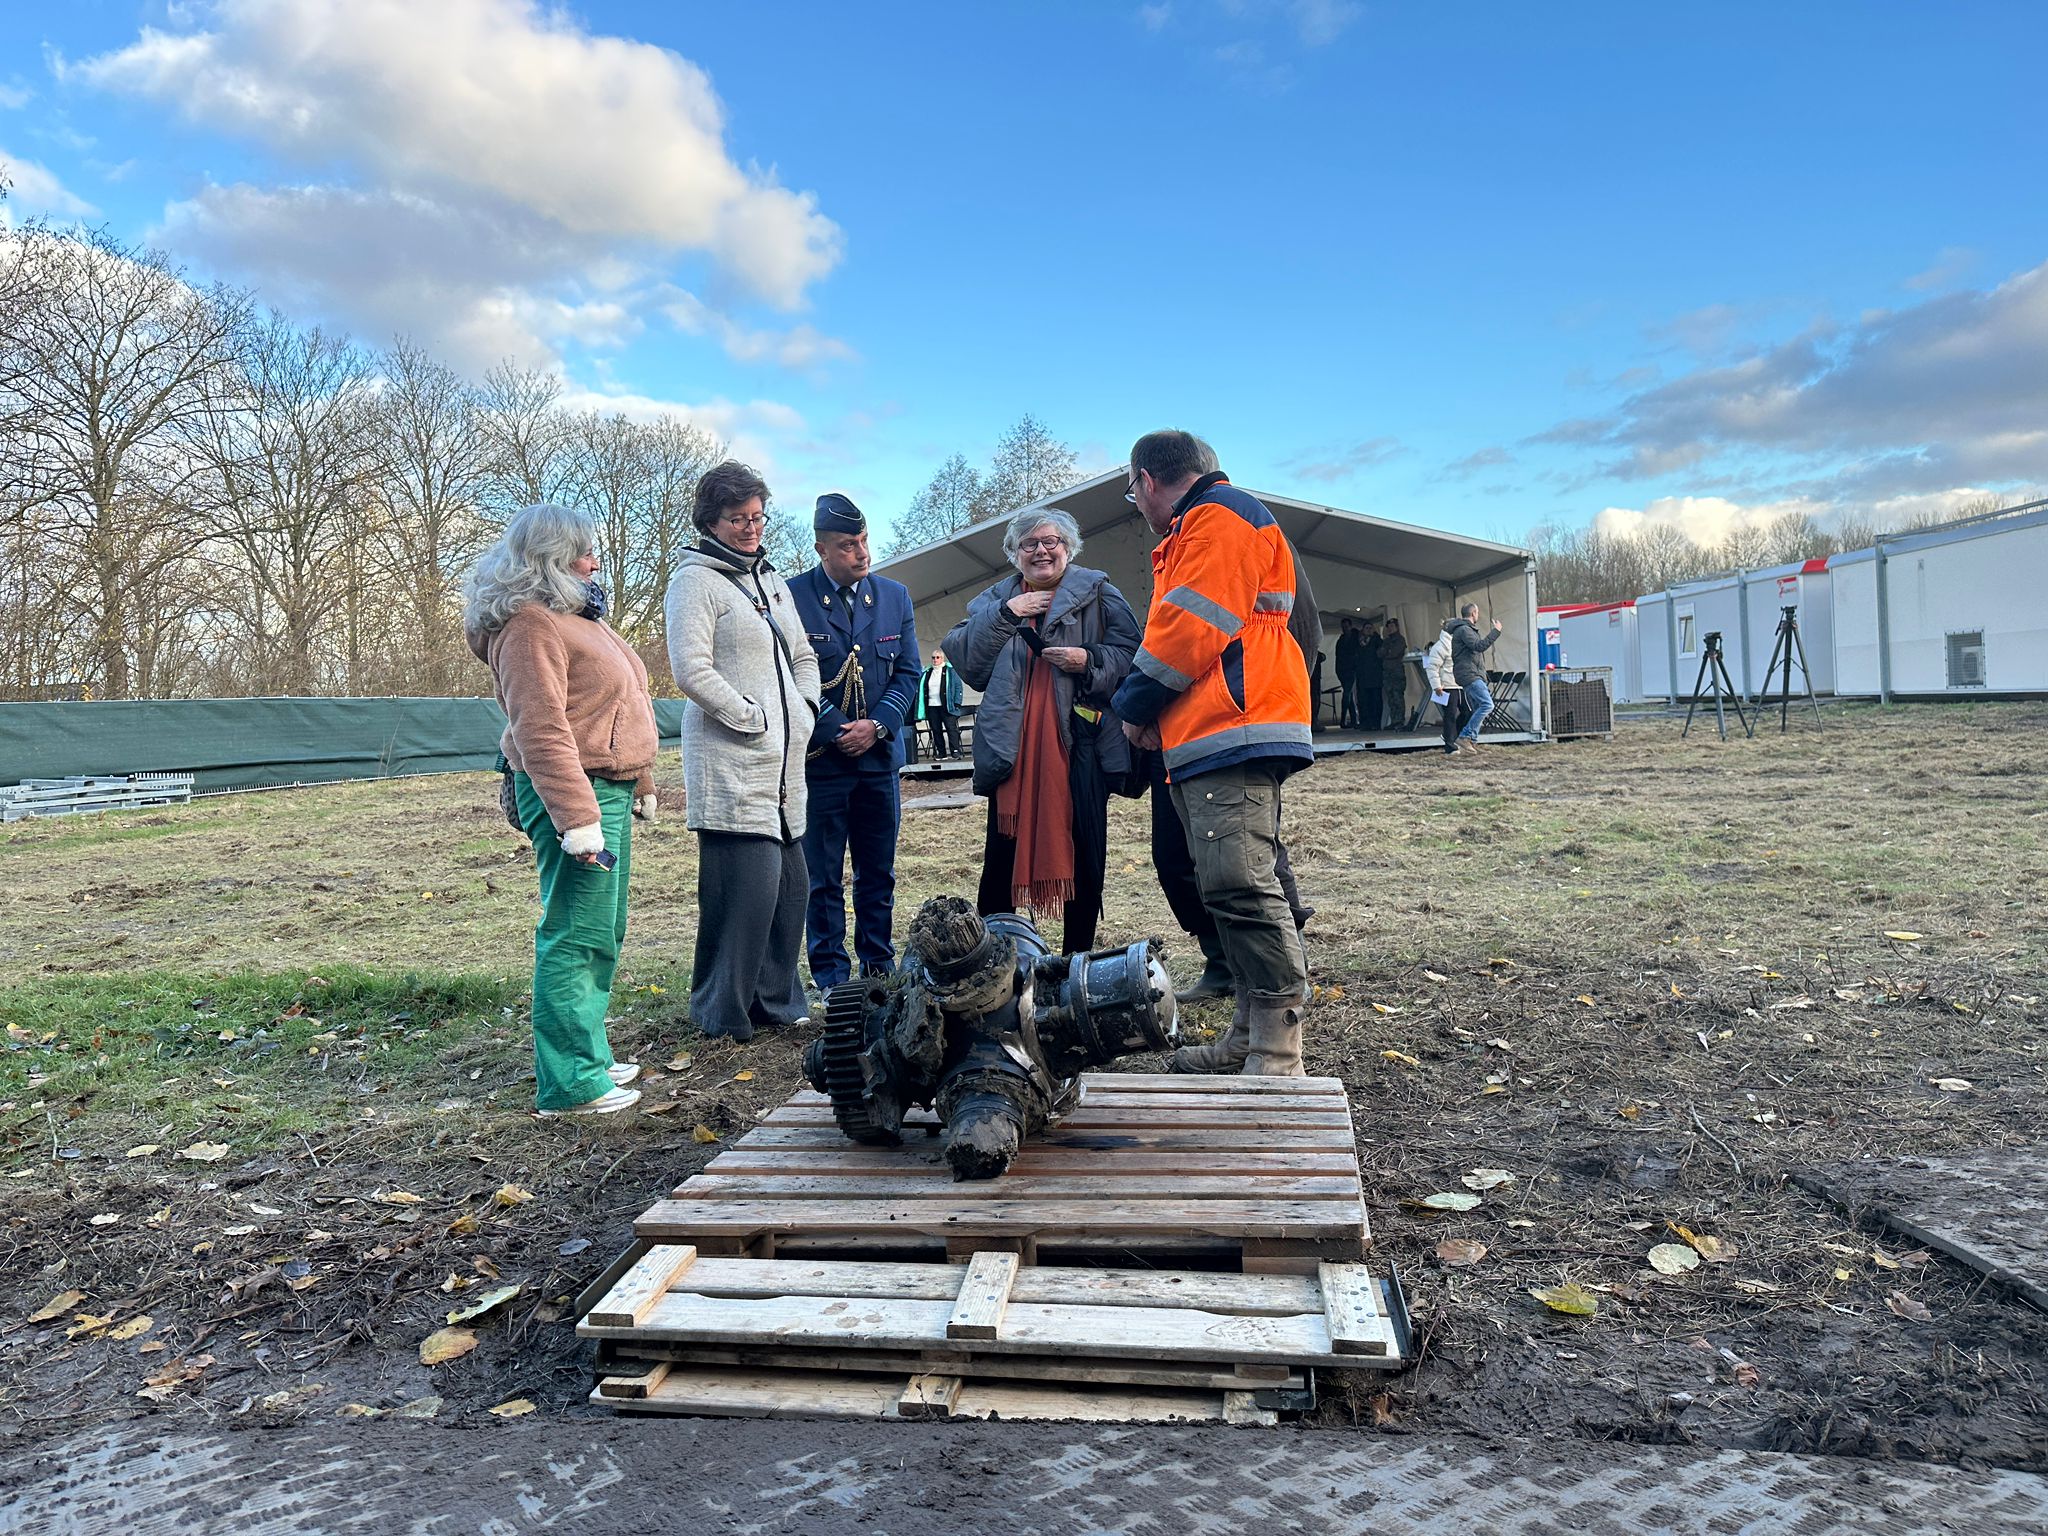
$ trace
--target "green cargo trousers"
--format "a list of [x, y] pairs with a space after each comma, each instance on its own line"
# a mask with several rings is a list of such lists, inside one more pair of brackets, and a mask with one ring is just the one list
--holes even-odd
[[618, 856], [612, 873], [563, 853], [556, 830], [528, 775], [517, 773], [514, 784], [519, 815], [535, 851], [543, 913], [536, 930], [531, 1013], [535, 1053], [538, 1109], [564, 1109], [591, 1101], [612, 1089], [608, 1071], [612, 1058], [605, 1027], [611, 989], [627, 924], [633, 783], [592, 777], [606, 848]]
[[1171, 796], [1184, 824], [1202, 902], [1215, 920], [1223, 952], [1238, 983], [1259, 997], [1299, 997], [1306, 989], [1306, 975], [1300, 943], [1276, 870], [1280, 847], [1279, 767], [1270, 760], [1255, 760], [1210, 771], [1171, 785]]

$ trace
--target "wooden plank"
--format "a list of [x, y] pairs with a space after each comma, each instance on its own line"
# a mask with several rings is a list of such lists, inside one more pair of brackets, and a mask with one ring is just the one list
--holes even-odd
[[[1152, 1128], [1245, 1130], [1317, 1128], [1350, 1130], [1349, 1110], [1308, 1107], [1293, 1109], [1231, 1109], [1185, 1108], [1178, 1105], [1095, 1107], [1086, 1103], [1057, 1122], [1065, 1129], [1126, 1131]], [[784, 1105], [770, 1112], [761, 1124], [780, 1127], [813, 1126], [837, 1128], [829, 1106]], [[914, 1123], [906, 1122], [906, 1130], [916, 1130]]]
[[1148, 1236], [1182, 1239], [1221, 1237], [1364, 1242], [1364, 1205], [1356, 1197], [1318, 1201], [1150, 1201], [1106, 1206], [1099, 1202], [1027, 1201], [993, 1197], [955, 1205], [921, 1200], [720, 1202], [668, 1199], [657, 1203], [635, 1221], [636, 1235], [660, 1242], [715, 1237], [734, 1239], [766, 1234], [817, 1235], [834, 1232], [915, 1234], [943, 1239], [950, 1236], [1044, 1236], [1050, 1232], [1114, 1235], [1120, 1239]]
[[1198, 1076], [1167, 1073], [1091, 1072], [1082, 1075], [1083, 1092], [1091, 1092], [1098, 1088], [1122, 1092], [1145, 1091], [1172, 1095], [1216, 1093], [1230, 1094], [1263, 1092], [1300, 1093], [1318, 1092], [1343, 1098], [1348, 1092], [1342, 1079], [1331, 1077], [1288, 1078], [1234, 1075]]
[[[1245, 1315], [1288, 1315], [1320, 1311], [1325, 1303], [1318, 1283], [1308, 1278], [1160, 1270], [1025, 1266], [1019, 1269], [1009, 1292], [1013, 1301], [1059, 1305], [1140, 1306], [1189, 1309]], [[728, 1297], [797, 1296], [947, 1300], [958, 1296], [966, 1267], [962, 1264], [808, 1260], [755, 1260], [700, 1256], [684, 1277], [681, 1288], [697, 1294]]]
[[985, 1251], [974, 1254], [966, 1269], [951, 1313], [945, 1325], [946, 1338], [953, 1340], [996, 1340], [1019, 1268], [1019, 1258], [1015, 1254]]
[[[1147, 1128], [1087, 1129], [1066, 1124], [1054, 1126], [1026, 1144], [1023, 1156], [1041, 1148], [1101, 1151], [1143, 1150], [1156, 1151], [1178, 1150], [1201, 1153], [1252, 1151], [1319, 1150], [1355, 1152], [1355, 1140], [1348, 1121], [1342, 1126], [1306, 1127], [1295, 1124], [1257, 1129], [1180, 1128], [1176, 1126]], [[736, 1149], [819, 1148], [854, 1145], [832, 1124], [792, 1125], [761, 1125], [741, 1136]], [[937, 1155], [938, 1140], [915, 1133], [900, 1150], [906, 1157], [930, 1149]]]
[[[1363, 1190], [1357, 1175], [1269, 1178], [1250, 1186], [1243, 1178], [1199, 1175], [1136, 1175], [1126, 1178], [1020, 1174], [1014, 1170], [986, 1183], [1008, 1200], [1129, 1202], [1146, 1200], [1359, 1199]], [[960, 1183], [934, 1173], [925, 1179], [909, 1180], [860, 1172], [837, 1174], [706, 1174], [693, 1175], [673, 1191], [673, 1198], [736, 1202], [779, 1200], [941, 1200], [968, 1205], [977, 1198]]]
[[[642, 1400], [603, 1399], [593, 1392], [591, 1401], [622, 1411], [767, 1418], [802, 1417], [857, 1419], [893, 1418], [905, 1384], [896, 1377], [860, 1377], [844, 1373], [758, 1372], [711, 1369], [674, 1373], [654, 1392]], [[1189, 1391], [1070, 1391], [1046, 1386], [969, 1382], [954, 1405], [953, 1418], [1119, 1422], [1223, 1422], [1224, 1412], [1221, 1393]]]
[[644, 1239], [636, 1239], [630, 1243], [601, 1271], [576, 1294], [573, 1301], [574, 1314], [579, 1318], [589, 1311], [647, 1251], [652, 1245]]
[[943, 1419], [951, 1416], [960, 1398], [964, 1382], [958, 1375], [918, 1374], [912, 1376], [899, 1398], [896, 1407], [897, 1417], [914, 1420]]
[[1390, 1322], [1381, 1307], [1377, 1283], [1362, 1265], [1326, 1263], [1319, 1266], [1318, 1277], [1324, 1300], [1326, 1325], [1333, 1347], [1338, 1354], [1383, 1356], [1395, 1351]]
[[620, 1341], [621, 1372], [631, 1363], [663, 1361], [689, 1369], [714, 1364], [780, 1369], [823, 1369], [898, 1375], [971, 1373], [977, 1379], [1033, 1379], [1078, 1384], [1195, 1388], [1213, 1390], [1303, 1390], [1309, 1380], [1303, 1372], [1286, 1367], [1251, 1364], [1232, 1366], [1172, 1365], [1139, 1360], [1091, 1361], [1069, 1356], [997, 1355], [934, 1351], [836, 1350], [782, 1346], [688, 1345], [642, 1340]]
[[675, 1280], [693, 1264], [698, 1256], [695, 1246], [655, 1245], [639, 1258], [583, 1320], [588, 1327], [610, 1329], [631, 1328], [644, 1321]]
[[[781, 1173], [861, 1173], [879, 1177], [913, 1178], [952, 1177], [942, 1155], [935, 1149], [871, 1147], [842, 1139], [810, 1148], [769, 1148], [737, 1147], [714, 1158], [703, 1172], [714, 1175]], [[1111, 1152], [1048, 1145], [1029, 1141], [1003, 1177], [1088, 1173], [1105, 1183], [1137, 1175], [1190, 1173], [1192, 1158], [1140, 1148]], [[1202, 1172], [1251, 1179], [1357, 1175], [1357, 1159], [1351, 1152], [1312, 1150], [1236, 1151], [1212, 1158]]]
[[896, 1350], [971, 1349], [974, 1354], [1067, 1352], [1077, 1357], [1195, 1362], [1205, 1365], [1255, 1363], [1301, 1366], [1330, 1365], [1336, 1361], [1323, 1315], [1269, 1316], [1221, 1316], [1186, 1310], [1127, 1307], [1055, 1306], [1010, 1302], [998, 1338], [965, 1341], [947, 1336], [953, 1309], [950, 1303], [891, 1299], [840, 1300], [813, 1297], [711, 1298], [671, 1291], [633, 1331], [634, 1337], [703, 1344], [764, 1343], [842, 1347], [855, 1340], [865, 1347]]
[[1284, 1111], [1309, 1110], [1324, 1113], [1348, 1114], [1348, 1105], [1340, 1095], [1300, 1093], [1217, 1093], [1197, 1095], [1173, 1095], [1100, 1089], [1090, 1091], [1075, 1111], [1137, 1110], [1154, 1119], [1164, 1116], [1241, 1114], [1270, 1116]]
[[644, 1398], [665, 1379], [672, 1367], [672, 1363], [665, 1360], [642, 1361], [640, 1370], [630, 1371], [620, 1367], [600, 1378], [598, 1392], [606, 1398]]

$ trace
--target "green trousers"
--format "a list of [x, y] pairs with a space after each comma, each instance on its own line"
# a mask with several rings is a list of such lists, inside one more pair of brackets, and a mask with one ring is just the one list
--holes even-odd
[[627, 926], [633, 784], [593, 777], [605, 847], [618, 856], [611, 873], [565, 854], [546, 810], [528, 775], [519, 772], [514, 779], [519, 816], [535, 850], [543, 913], [536, 930], [531, 1012], [539, 1109], [565, 1109], [603, 1096], [612, 1086], [607, 1070], [613, 1061], [604, 1025], [614, 976]]

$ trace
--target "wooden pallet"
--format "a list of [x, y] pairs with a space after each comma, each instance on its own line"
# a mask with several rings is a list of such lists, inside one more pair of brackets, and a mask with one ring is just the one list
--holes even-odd
[[839, 1134], [823, 1096], [802, 1092], [639, 1220], [640, 1243], [582, 1297], [579, 1333], [600, 1341], [600, 1383], [593, 1399], [627, 1411], [916, 1417], [971, 1415], [1252, 1420], [1310, 1404], [1317, 1367], [1400, 1367], [1408, 1344], [1399, 1289], [1365, 1270], [1366, 1224], [1345, 1090], [1336, 1079], [1195, 1078], [1102, 1074], [1084, 1078], [1082, 1102], [995, 1181], [953, 1182], [934, 1135], [915, 1134], [900, 1148], [859, 1147]]
[[1340, 1080], [1088, 1073], [1079, 1103], [1058, 1124], [1027, 1143], [1007, 1173], [994, 1180], [955, 1182], [940, 1153], [935, 1117], [915, 1111], [903, 1147], [862, 1147], [840, 1134], [825, 1096], [803, 1090], [636, 1221], [636, 1235], [652, 1243], [686, 1242], [707, 1255], [943, 1258], [992, 1249], [1015, 1251], [1029, 1262], [1085, 1261], [1312, 1275], [1319, 1263], [1361, 1260], [1370, 1241], [1345, 1090]]

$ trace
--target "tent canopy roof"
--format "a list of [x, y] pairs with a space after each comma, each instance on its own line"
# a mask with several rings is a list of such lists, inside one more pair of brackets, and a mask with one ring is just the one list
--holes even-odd
[[[1255, 490], [1277, 519], [1299, 555], [1365, 571], [1459, 589], [1522, 567], [1533, 557], [1525, 549], [1403, 523]], [[978, 591], [1014, 569], [1002, 550], [1003, 533], [1013, 513], [977, 522], [943, 539], [881, 563], [875, 568], [908, 586], [914, 603], [922, 605], [964, 590]], [[1141, 518], [1136, 508], [1124, 499], [1128, 471], [1121, 467], [1033, 502], [1031, 508], [1064, 511], [1075, 519], [1084, 541]]]

